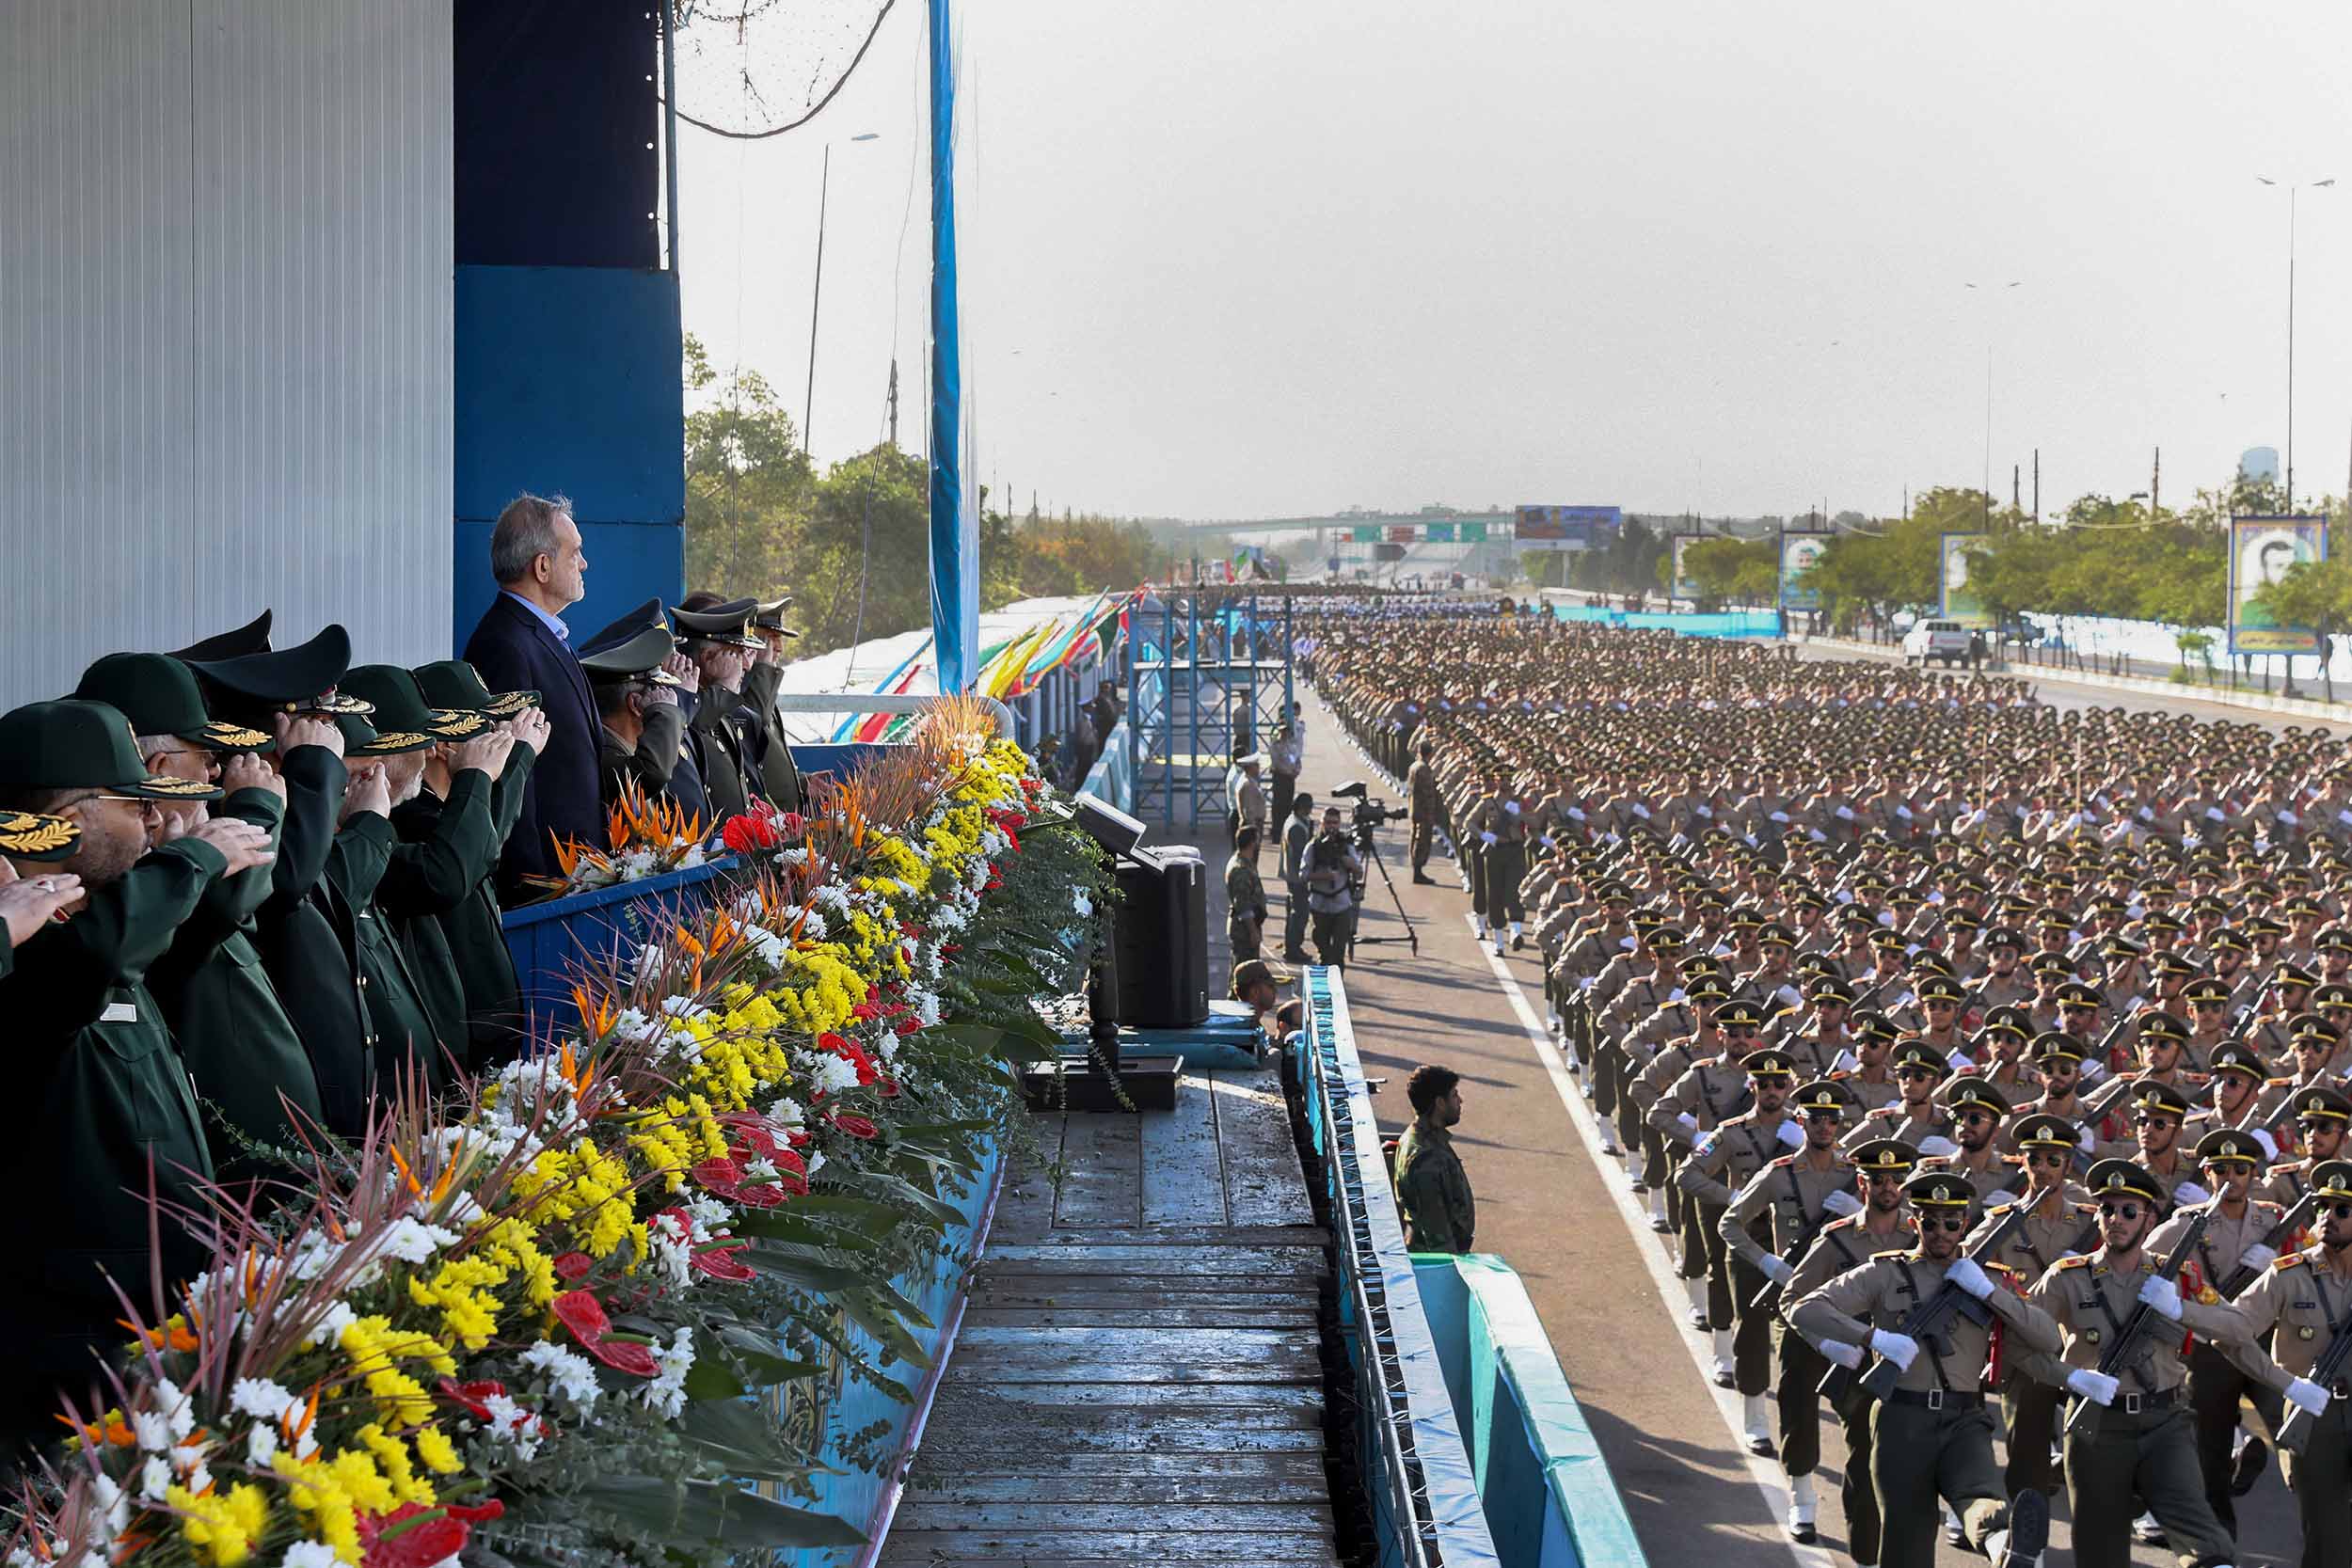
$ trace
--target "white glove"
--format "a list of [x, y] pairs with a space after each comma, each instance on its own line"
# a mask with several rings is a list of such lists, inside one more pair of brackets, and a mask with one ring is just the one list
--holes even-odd
[[1947, 1058], [1947, 1064], [1955, 1073], [1970, 1071], [1976, 1064], [1972, 1058], [1956, 1052]]
[[1784, 1284], [1796, 1274], [1795, 1267], [1778, 1256], [1767, 1254], [1759, 1264], [1759, 1270], [1768, 1279], [1776, 1284]]
[[1949, 1140], [1939, 1136], [1930, 1136], [1922, 1141], [1918, 1147], [1919, 1152], [1924, 1156], [1939, 1158], [1950, 1157], [1960, 1152], [1959, 1147]]
[[2116, 1378], [2089, 1370], [2075, 1369], [2067, 1373], [2066, 1386], [2069, 1390], [2103, 1407], [2111, 1403], [2119, 1386]]
[[2251, 1134], [2263, 1149], [2265, 1162], [2275, 1162], [2279, 1156], [2279, 1149], [2275, 1140], [2268, 1132], [2257, 1129], [2252, 1131]]
[[2137, 1300], [2153, 1307], [2169, 1320], [2178, 1322], [2182, 1315], [2181, 1296], [2176, 1283], [2160, 1275], [2151, 1275], [2142, 1285], [2137, 1293]]
[[2257, 1271], [2267, 1269], [2276, 1261], [2278, 1255], [2276, 1250], [2266, 1245], [2256, 1243], [2249, 1246], [2242, 1253], [2238, 1261], [2240, 1267]]
[[2292, 1380], [2284, 1391], [2284, 1398], [2315, 1418], [2324, 1414], [2331, 1397], [2328, 1390], [2306, 1379], [2298, 1377]]
[[2096, 1140], [2090, 1128], [2086, 1124], [2078, 1130], [2078, 1146], [2086, 1153], [2094, 1152], [2096, 1145]]
[[1838, 1217], [1845, 1217], [1861, 1212], [1864, 1207], [1862, 1202], [1853, 1193], [1841, 1190], [1831, 1194], [1823, 1200], [1822, 1207], [1825, 1212]]
[[1784, 1120], [1777, 1130], [1776, 1136], [1780, 1143], [1792, 1149], [1801, 1149], [1805, 1144], [1805, 1133], [1796, 1122]]
[[1956, 1285], [1965, 1292], [1980, 1301], [1989, 1297], [1994, 1290], [1993, 1282], [1974, 1259], [1961, 1256], [1947, 1268], [1946, 1275], [1947, 1282]]
[[1836, 1340], [1823, 1340], [1819, 1348], [1823, 1357], [1850, 1370], [1859, 1370], [1863, 1356], [1862, 1347]]
[[1688, 1113], [1677, 1115], [1676, 1122], [1687, 1133], [1695, 1133], [1699, 1128], [1695, 1117]]
[[1789, 1006], [1801, 1006], [1804, 1000], [1801, 992], [1792, 985], [1783, 985], [1775, 994]]
[[2176, 1206], [2191, 1206], [2207, 1202], [2213, 1194], [2192, 1182], [2185, 1182], [2173, 1189], [2173, 1200]]
[[1498, 842], [1498, 835], [1491, 832], [1482, 832], [1479, 835], [1482, 846], [1490, 847]]
[[1851, 1050], [1841, 1050], [1829, 1066], [1832, 1072], [1854, 1070], [1860, 1065], [1858, 1059]]
[[1873, 1329], [1869, 1338], [1870, 1348], [1896, 1364], [1899, 1370], [1908, 1370], [1920, 1350], [1917, 1341], [1906, 1336], [1892, 1331]]

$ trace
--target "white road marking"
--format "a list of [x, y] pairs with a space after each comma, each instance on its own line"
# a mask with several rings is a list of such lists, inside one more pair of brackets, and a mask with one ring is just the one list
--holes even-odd
[[[1764, 1498], [1776, 1528], [1786, 1519], [1791, 1496], [1777, 1464], [1746, 1451], [1740, 1395], [1714, 1384], [1711, 1340], [1700, 1341], [1683, 1325], [1689, 1304], [1688, 1292], [1649, 1227], [1648, 1212], [1632, 1190], [1621, 1158], [1602, 1156], [1598, 1123], [1557, 1046], [1504, 961], [1487, 943], [1476, 941], [1475, 917], [1464, 911], [1478, 951], [1497, 976], [1506, 999], [1541, 1062], [1603, 1185], [1607, 1188], [1706, 1389], [1722, 1418], [1732, 1453], [1744, 1461], [1748, 1473]], [[1791, 1560], [1806, 1568], [1835, 1568], [1836, 1560], [1825, 1546], [1804, 1546], [1783, 1537]]]

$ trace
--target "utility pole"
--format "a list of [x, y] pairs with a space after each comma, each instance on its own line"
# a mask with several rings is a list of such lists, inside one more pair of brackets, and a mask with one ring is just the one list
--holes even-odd
[[895, 450], [898, 445], [898, 363], [894, 353], [890, 365], [888, 390], [888, 436], [891, 447]]
[[2161, 451], [2159, 446], [2154, 451], [2152, 478], [2150, 516], [2152, 523], [2158, 515], [2160, 506]]
[[802, 434], [803, 451], [808, 451], [813, 415], [813, 391], [818, 339], [818, 310], [821, 295], [821, 282], [826, 211], [829, 190], [830, 141], [825, 148], [820, 179], [820, 206], [812, 295], [812, 309], [806, 388], [804, 393], [804, 417]]
[[2040, 521], [2040, 489], [2039, 451], [2036, 447], [2032, 451], [2033, 504], [2032, 518], [2037, 525]]
[[2012, 515], [2021, 509], [2020, 480], [2020, 466], [2012, 463]]

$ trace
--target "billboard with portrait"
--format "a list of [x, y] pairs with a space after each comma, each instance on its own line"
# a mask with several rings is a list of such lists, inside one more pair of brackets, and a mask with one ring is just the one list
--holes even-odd
[[2291, 565], [2325, 560], [2327, 551], [2326, 518], [2309, 515], [2233, 516], [2230, 523], [2228, 652], [2233, 656], [2317, 654], [2321, 645], [2314, 630], [2280, 625], [2275, 613], [2258, 601], [2265, 589], [2281, 582]]
[[1606, 546], [1614, 541], [1622, 523], [1622, 509], [1616, 506], [1581, 505], [1520, 505], [1515, 509], [1514, 525], [1518, 545], [1524, 549], [1579, 550]]
[[1386, 527], [1385, 537], [1388, 542], [1394, 543], [1410, 544], [1416, 542], [1419, 536], [1417, 525], [1407, 524], [1396, 525], [1392, 524]]
[[1780, 536], [1779, 601], [1781, 608], [1793, 610], [1812, 610], [1821, 608], [1821, 597], [1819, 590], [1800, 584], [1799, 578], [1820, 561], [1833, 535], [1825, 531], [1787, 531]]
[[1973, 629], [1990, 629], [1995, 619], [1976, 591], [1970, 587], [1970, 562], [1966, 552], [1970, 546], [1988, 536], [1980, 532], [1946, 532], [1939, 535], [1939, 608], [1941, 617]]
[[1677, 598], [1694, 600], [1698, 597], [1698, 587], [1690, 577], [1685, 562], [1687, 551], [1703, 536], [1695, 534], [1677, 534], [1672, 537], [1672, 567], [1670, 595]]

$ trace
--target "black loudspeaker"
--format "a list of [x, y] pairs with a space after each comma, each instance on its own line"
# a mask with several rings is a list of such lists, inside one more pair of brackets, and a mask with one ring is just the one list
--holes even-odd
[[1120, 858], [1115, 873], [1122, 896], [1114, 915], [1121, 1024], [1138, 1028], [1181, 1028], [1200, 1025], [1209, 1016], [1205, 863], [1194, 855], [1138, 848]]

